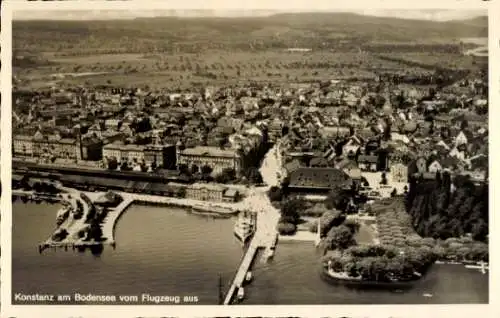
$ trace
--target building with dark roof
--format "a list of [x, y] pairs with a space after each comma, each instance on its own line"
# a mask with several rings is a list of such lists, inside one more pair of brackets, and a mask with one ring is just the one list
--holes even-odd
[[349, 187], [352, 185], [352, 181], [346, 173], [340, 169], [334, 168], [299, 167], [289, 174], [289, 183], [288, 188], [290, 192], [299, 192], [322, 193], [328, 193], [333, 187]]
[[378, 156], [372, 155], [360, 155], [358, 158], [358, 162], [359, 168], [363, 171], [377, 171], [377, 168]]

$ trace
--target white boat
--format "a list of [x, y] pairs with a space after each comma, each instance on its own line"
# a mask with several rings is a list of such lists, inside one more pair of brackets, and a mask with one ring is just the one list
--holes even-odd
[[248, 271], [245, 276], [245, 280], [246, 282], [250, 282], [253, 278], [252, 272], [250, 271]]
[[240, 287], [238, 290], [237, 294], [237, 298], [239, 301], [243, 300], [245, 296], [244, 289], [243, 287]]
[[429, 293], [424, 293], [423, 296], [426, 297], [433, 297], [433, 295]]
[[489, 266], [484, 262], [479, 262], [478, 265], [465, 265], [465, 268], [472, 269], [477, 269], [481, 271], [481, 273], [486, 274], [486, 271], [489, 270]]
[[234, 229], [234, 233], [237, 238], [244, 244], [247, 242], [250, 237], [254, 234], [256, 222], [255, 221], [255, 216], [251, 214], [249, 216], [245, 213], [240, 213], [240, 215], [237, 220]]

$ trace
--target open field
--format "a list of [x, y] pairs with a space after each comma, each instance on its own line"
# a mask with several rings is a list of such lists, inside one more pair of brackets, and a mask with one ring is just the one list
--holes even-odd
[[[151, 88], [177, 87], [182, 89], [199, 85], [220, 85], [242, 81], [273, 82], [310, 81], [350, 78], [374, 78], [379, 73], [410, 73], [417, 74], [428, 73], [436, 66], [465, 69], [475, 69], [473, 57], [456, 54], [436, 54], [414, 53], [392, 56], [402, 60], [384, 60], [377, 55], [368, 53], [320, 51], [306, 52], [286, 52], [282, 50], [269, 50], [258, 52], [236, 52], [210, 51], [198, 54], [106, 54], [83, 56], [58, 57], [45, 53], [44, 57], [50, 63], [35, 68], [15, 67], [15, 75], [29, 87], [45, 86], [50, 82], [60, 85], [99, 85], [110, 84], [122, 86], [147, 86]], [[94, 75], [59, 77], [69, 73], [98, 73]], [[406, 65], [405, 61], [417, 62], [423, 65], [422, 67]]]
[[[487, 35], [487, 19], [483, 17], [471, 20], [444, 22], [436, 22], [375, 17], [338, 13], [304, 13], [300, 14], [280, 14], [267, 17], [239, 18], [142, 18], [130, 20], [88, 21], [13, 21], [13, 64], [18, 88], [42, 87], [49, 85], [90, 85], [109, 84], [123, 86], [147, 86], [154, 89], [167, 87], [183, 89], [199, 85], [221, 85], [243, 81], [273, 82], [312, 81], [347, 78], [373, 78], [380, 73], [428, 73], [439, 67], [474, 69], [474, 57], [462, 55], [459, 39], [479, 40]], [[92, 73], [100, 74], [61, 78], [60, 73]], [[312, 52], [286, 52], [287, 48], [310, 48]]]
[[474, 37], [470, 38], [462, 38], [459, 40], [465, 44], [472, 44], [482, 46], [487, 46], [488, 44], [488, 38], [486, 37]]

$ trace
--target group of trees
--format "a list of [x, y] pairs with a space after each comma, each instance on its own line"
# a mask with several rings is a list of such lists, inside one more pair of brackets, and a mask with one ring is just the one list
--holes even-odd
[[430, 266], [435, 261], [436, 257], [430, 248], [423, 247], [419, 248], [408, 248], [404, 249], [378, 245], [368, 245], [364, 246], [354, 246], [350, 247], [341, 254], [325, 257], [324, 262], [331, 269], [335, 272], [344, 273], [351, 277], [358, 277], [365, 281], [383, 282], [404, 281], [409, 281], [417, 279], [426, 272]]
[[322, 245], [325, 250], [344, 250], [349, 247], [357, 244], [354, 235], [358, 231], [359, 227], [358, 223], [354, 221], [348, 220], [337, 226], [332, 226], [330, 230], [326, 234], [326, 235], [323, 239]]
[[351, 188], [347, 189], [346, 188], [336, 187], [332, 188], [325, 201], [325, 206], [329, 209], [335, 209], [347, 213], [352, 213], [356, 211], [356, 207], [354, 203], [354, 200], [357, 195], [357, 190], [354, 183]]
[[[133, 168], [127, 161], [123, 161], [119, 162], [118, 161], [115, 157], [112, 157], [107, 159], [107, 169], [110, 170], [117, 170], [119, 167], [120, 171], [131, 171], [134, 169]], [[141, 170], [144, 171], [142, 168], [143, 165], [145, 167], [144, 163], [141, 167]]]
[[406, 208], [412, 219], [415, 229], [421, 236], [445, 239], [452, 237], [461, 237], [469, 232], [473, 239], [479, 241], [487, 241], [488, 233], [488, 184], [485, 182], [479, 185], [475, 185], [468, 176], [458, 176], [454, 178], [453, 183], [448, 172], [437, 173], [435, 180], [428, 181], [412, 178], [406, 200]]
[[34, 191], [38, 193], [51, 194], [55, 194], [60, 193], [60, 191], [57, 187], [50, 183], [44, 182], [36, 182], [30, 187], [28, 183], [24, 183], [24, 188], [27, 189], [31, 188]]
[[475, 241], [468, 237], [463, 237], [461, 238], [451, 238], [444, 240], [440, 240], [436, 241], [433, 251], [439, 259], [455, 261], [471, 261], [475, 262], [482, 261], [489, 262], [489, 251], [488, 244]]
[[416, 67], [430, 71], [428, 74], [422, 75], [411, 75], [405, 76], [391, 75], [391, 82], [396, 85], [402, 83], [421, 85], [436, 85], [439, 87], [443, 87], [451, 84], [467, 75], [467, 71], [461, 70], [454, 70], [437, 65], [429, 64], [392, 56], [382, 55], [378, 56], [378, 58], [389, 61], [400, 63], [406, 66], [412, 67]]
[[107, 209], [99, 210], [99, 212], [93, 204], [89, 205], [89, 210], [85, 222], [88, 226], [82, 231], [80, 231], [78, 235], [83, 238], [87, 241], [93, 240], [97, 242], [103, 241], [103, 234], [102, 230], [101, 225], [107, 213]]
[[384, 244], [394, 246], [403, 246], [407, 245], [406, 237], [416, 235], [411, 218], [405, 211], [404, 202], [399, 198], [386, 198], [388, 199], [379, 200], [368, 206], [369, 213], [376, 215], [376, 221], [378, 232], [378, 237], [381, 243]]
[[250, 167], [249, 168], [243, 169], [242, 172], [243, 177], [249, 182], [253, 184], [259, 184], [263, 183], [263, 179], [261, 174], [257, 167]]
[[300, 221], [300, 212], [306, 210], [306, 203], [302, 200], [298, 198], [292, 198], [283, 202], [281, 206], [281, 216], [277, 226], [278, 230], [281, 235], [292, 235], [296, 233], [297, 229], [297, 225]]
[[278, 223], [277, 227], [278, 231], [281, 235], [292, 235], [296, 233], [297, 229], [297, 225], [300, 219], [299, 210], [305, 208], [305, 205], [303, 201], [298, 199], [290, 199], [283, 202], [281, 206], [281, 216]]
[[347, 220], [345, 214], [338, 210], [334, 209], [326, 209], [317, 221], [309, 222], [309, 231], [314, 233], [318, 231], [318, 222], [320, 235], [322, 239], [322, 246], [323, 250], [342, 250], [356, 244], [354, 236], [359, 229], [360, 225], [355, 221], [351, 220]]
[[51, 237], [53, 241], [59, 242], [64, 240], [68, 235], [69, 234], [67, 230], [65, 229], [59, 229]]
[[181, 174], [185, 175], [186, 176], [198, 178], [199, 180], [206, 181], [208, 182], [213, 181], [212, 173], [213, 171], [212, 167], [208, 166], [209, 165], [204, 165], [200, 167], [196, 165], [192, 165], [190, 168], [187, 164], [179, 164], [178, 168]]
[[217, 183], [221, 183], [226, 184], [234, 182], [237, 178], [237, 176], [236, 171], [232, 168], [225, 168], [220, 173], [215, 176], [215, 180]]

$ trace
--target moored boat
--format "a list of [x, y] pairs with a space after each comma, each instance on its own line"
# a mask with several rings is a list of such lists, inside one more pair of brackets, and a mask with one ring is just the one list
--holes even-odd
[[465, 265], [465, 268], [472, 269], [476, 269], [483, 273], [484, 275], [489, 269], [489, 265], [488, 265], [484, 262], [480, 262], [476, 264], [478, 265]]
[[256, 217], [251, 214], [247, 215], [249, 214], [245, 213], [240, 213], [240, 214], [237, 220], [233, 231], [236, 237], [244, 244], [247, 242], [250, 237], [254, 234], [255, 230], [255, 224], [256, 226], [255, 218]]
[[243, 287], [239, 287], [238, 289], [237, 296], [238, 301], [242, 301], [243, 300], [245, 296], [244, 289]]
[[245, 276], [245, 280], [246, 282], [250, 282], [253, 278], [252, 272], [250, 271], [248, 271]]

